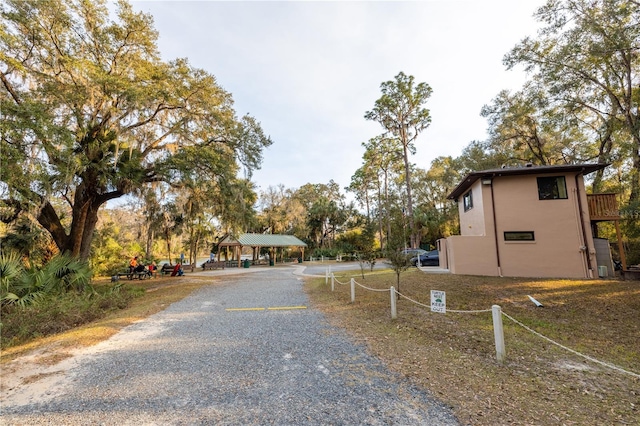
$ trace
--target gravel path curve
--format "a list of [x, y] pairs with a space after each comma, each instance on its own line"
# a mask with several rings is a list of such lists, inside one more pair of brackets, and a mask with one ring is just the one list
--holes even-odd
[[237, 275], [225, 275], [222, 283], [206, 287], [148, 319], [128, 327], [110, 339], [67, 361], [68, 367], [63, 377], [57, 377], [39, 394], [26, 397], [18, 392], [3, 399], [0, 423], [9, 425], [303, 425], [458, 425], [450, 411], [422, 391], [387, 370], [381, 362], [367, 353], [364, 347], [353, 342], [344, 332], [329, 325], [321, 313], [306, 306], [309, 301], [302, 289], [302, 281], [292, 273], [293, 268], [274, 268]]

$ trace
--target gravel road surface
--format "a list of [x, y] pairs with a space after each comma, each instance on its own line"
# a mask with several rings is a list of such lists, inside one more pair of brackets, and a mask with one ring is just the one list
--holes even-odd
[[5, 425], [390, 425], [458, 425], [450, 411], [427, 394], [391, 372], [377, 359], [367, 354], [365, 347], [353, 341], [341, 330], [330, 326], [321, 313], [309, 307], [300, 278], [292, 273], [302, 268], [279, 267], [260, 270], [256, 268], [211, 278], [213, 283], [163, 311], [125, 329], [107, 341], [88, 349], [56, 366], [58, 370], [36, 384], [24, 384], [2, 395], [2, 411], [0, 422]]

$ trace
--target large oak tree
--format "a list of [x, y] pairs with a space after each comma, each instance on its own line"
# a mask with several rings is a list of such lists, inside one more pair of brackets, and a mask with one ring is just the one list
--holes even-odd
[[616, 152], [625, 160], [628, 173], [630, 203], [637, 203], [640, 199], [640, 3], [636, 1], [620, 0], [548, 0], [544, 6], [538, 9], [535, 16], [543, 25], [536, 38], [526, 37], [506, 55], [504, 62], [510, 68], [521, 65], [534, 76], [536, 83], [544, 88], [547, 99], [556, 109], [555, 115], [562, 117], [575, 117], [573, 125], [589, 135], [596, 146], [594, 150], [600, 162], [611, 162]]
[[[218, 85], [214, 76], [203, 70], [192, 67], [186, 59], [161, 61], [157, 46], [157, 35], [150, 15], [135, 12], [126, 1], [117, 2], [116, 14], [110, 14], [105, 0], [5, 0], [2, 6], [0, 33], [0, 95], [1, 119], [0, 186], [3, 200], [1, 210], [3, 220], [8, 221], [25, 212], [31, 214], [50, 234], [61, 251], [88, 259], [99, 208], [107, 202], [127, 194], [140, 195], [143, 187], [153, 183], [175, 188], [205, 187], [217, 194], [234, 194], [233, 188], [244, 186], [237, 176], [242, 166], [246, 176], [261, 165], [263, 148], [271, 144], [256, 120], [248, 116], [238, 119], [232, 107], [232, 97]], [[66, 209], [61, 207], [60, 199], [66, 203]]]

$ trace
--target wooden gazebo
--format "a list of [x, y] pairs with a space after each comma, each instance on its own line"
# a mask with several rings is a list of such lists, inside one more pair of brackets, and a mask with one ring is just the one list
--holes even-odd
[[[235, 252], [235, 258], [238, 259], [238, 267], [241, 267], [240, 257], [243, 247], [251, 247], [255, 259], [256, 257], [256, 251], [263, 247], [269, 247], [272, 254], [275, 248], [295, 247], [301, 249], [303, 259], [304, 257], [304, 249], [308, 245], [293, 235], [275, 234], [264, 234], [246, 233], [240, 235], [237, 239], [231, 236], [227, 236], [218, 244], [219, 248], [233, 248]], [[218, 258], [220, 255], [220, 251], [218, 251]], [[273, 258], [275, 264], [275, 255]]]

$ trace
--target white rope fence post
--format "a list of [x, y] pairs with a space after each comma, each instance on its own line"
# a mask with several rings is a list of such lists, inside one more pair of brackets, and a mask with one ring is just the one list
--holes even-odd
[[333, 292], [335, 288], [335, 277], [333, 273], [331, 273], [331, 291]]
[[352, 277], [350, 281], [351, 293], [351, 303], [354, 303], [355, 301], [355, 279], [353, 278]]
[[495, 342], [496, 350], [496, 354], [498, 362], [502, 363], [506, 356], [503, 327], [501, 306], [497, 305], [492, 305], [492, 311], [493, 323]]
[[391, 312], [391, 316], [392, 320], [397, 318], [396, 299], [396, 293], [395, 289], [392, 285], [390, 288], [390, 298]]

